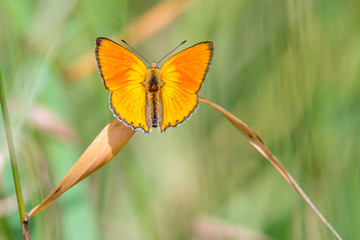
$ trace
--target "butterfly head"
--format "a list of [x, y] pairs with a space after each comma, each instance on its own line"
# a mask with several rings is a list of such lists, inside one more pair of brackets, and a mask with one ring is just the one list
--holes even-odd
[[158, 67], [156, 62], [152, 62], [151, 66], [147, 69], [149, 70], [151, 69], [155, 69], [159, 70], [159, 67]]

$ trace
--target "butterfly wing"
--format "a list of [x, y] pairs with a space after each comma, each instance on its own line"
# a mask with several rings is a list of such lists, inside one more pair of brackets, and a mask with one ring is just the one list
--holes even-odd
[[98, 70], [106, 88], [111, 91], [110, 98], [110, 104], [113, 114], [120, 120], [128, 126], [132, 127], [134, 130], [141, 129], [145, 132], [149, 132], [149, 127], [146, 123], [145, 108], [145, 98], [146, 90], [142, 83], [144, 81], [147, 69], [144, 63], [134, 54], [125, 48], [109, 39], [105, 38], [97, 38], [95, 52]]
[[163, 121], [160, 130], [164, 131], [169, 127], [174, 127], [188, 119], [198, 106], [198, 97], [197, 92], [199, 91], [202, 84], [210, 67], [213, 56], [214, 49], [214, 45], [212, 42], [206, 41], [197, 44], [184, 50], [173, 56], [169, 60], [165, 62], [161, 69], [162, 76], [162, 80], [164, 84], [161, 90], [163, 110]]

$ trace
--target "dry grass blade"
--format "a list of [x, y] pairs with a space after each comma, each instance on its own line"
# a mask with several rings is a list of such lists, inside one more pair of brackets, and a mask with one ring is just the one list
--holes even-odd
[[107, 125], [94, 140], [74, 165], [56, 187], [44, 201], [30, 211], [27, 215], [26, 220], [33, 216], [48, 206], [65, 192], [73, 186], [97, 170], [104, 165], [114, 157], [125, 145], [133, 135], [135, 132], [131, 128], [127, 127], [116, 119], [115, 119]]
[[[188, 9], [192, 1], [176, 0], [168, 0], [160, 3], [149, 10], [132, 23], [119, 34], [112, 37], [115, 41], [119, 41], [123, 38], [125, 39], [134, 46], [144, 41], [158, 32], [163, 29], [172, 22], [184, 12]], [[93, 52], [89, 52], [79, 59], [70, 65], [66, 71], [66, 74], [71, 81], [80, 81], [91, 74], [97, 70], [94, 64], [94, 56]]]
[[266, 159], [270, 161], [270, 162], [282, 175], [288, 182], [301, 196], [314, 211], [324, 223], [337, 238], [338, 239], [342, 239], [336, 231], [325, 218], [315, 206], [309, 198], [304, 192], [301, 188], [272, 153], [269, 150], [259, 136], [244, 123], [233, 115], [221, 107], [210, 101], [200, 97], [200, 101], [205, 103], [213, 107], [222, 113], [248, 140]]

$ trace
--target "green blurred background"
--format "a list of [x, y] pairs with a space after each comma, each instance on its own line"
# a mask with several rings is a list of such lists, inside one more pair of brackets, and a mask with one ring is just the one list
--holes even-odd
[[[360, 80], [360, 1], [303, 0], [289, 0], [177, 1], [65, 0], [0, 0], [0, 61], [16, 146], [27, 212], [47, 196], [101, 130], [113, 117], [108, 107], [108, 93], [96, 72], [93, 53], [95, 37], [124, 38], [150, 61], [158, 60], [184, 40], [188, 40], [186, 47], [206, 39], [215, 42], [215, 59], [200, 94], [227, 109], [256, 131], [338, 232], [344, 239], [360, 239]], [[97, 172], [67, 192], [52, 205], [29, 221], [32, 239], [152, 239], [296, 239], [335, 239], [321, 221], [273, 167], [217, 111], [201, 103], [199, 108], [189, 121], [161, 135], [156, 128], [149, 136], [139, 131], [115, 158]], [[2, 119], [0, 130], [0, 239], [22, 239]], [[85, 56], [89, 59], [82, 64], [75, 64]]]

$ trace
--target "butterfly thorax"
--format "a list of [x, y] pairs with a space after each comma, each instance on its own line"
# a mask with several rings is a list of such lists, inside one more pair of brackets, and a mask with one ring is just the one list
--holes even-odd
[[148, 70], [145, 76], [145, 78], [142, 84], [146, 89], [152, 92], [156, 92], [156, 91], [160, 90], [163, 85], [163, 83], [161, 79], [161, 73], [159, 69], [157, 68], [155, 64], [153, 64]]
[[161, 77], [161, 72], [156, 66], [156, 64], [152, 64], [152, 65], [148, 70], [145, 76], [145, 78], [142, 84], [146, 89], [146, 106], [145, 104], [146, 112], [145, 110], [147, 125], [150, 127], [156, 127], [162, 124], [163, 120], [163, 111], [161, 89], [164, 84]]

